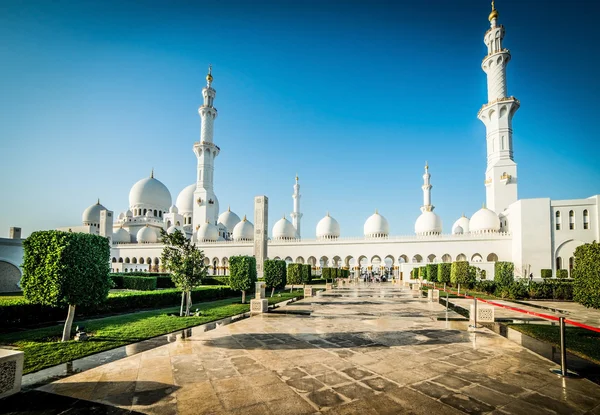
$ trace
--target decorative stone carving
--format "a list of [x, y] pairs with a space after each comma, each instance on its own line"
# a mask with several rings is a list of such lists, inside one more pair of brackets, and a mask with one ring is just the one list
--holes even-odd
[[20, 351], [9, 350], [5, 349], [0, 349], [0, 399], [11, 395], [17, 393], [21, 390], [21, 383], [23, 367], [24, 353]]

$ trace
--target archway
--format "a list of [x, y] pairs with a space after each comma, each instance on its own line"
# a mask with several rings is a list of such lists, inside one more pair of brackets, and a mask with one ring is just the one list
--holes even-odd
[[412, 258], [412, 262], [415, 263], [421, 263], [423, 260], [422, 256], [418, 254], [417, 254]]
[[462, 254], [457, 255], [456, 260], [457, 261], [467, 261], [467, 259], [466, 255], [461, 253]]
[[451, 263], [452, 261], [452, 257], [448, 254], [444, 254], [442, 257], [442, 262], [445, 263]]
[[487, 257], [487, 261], [490, 262], [497, 262], [498, 260], [498, 256], [494, 253], [490, 253]]
[[471, 262], [482, 262], [483, 258], [482, 257], [479, 253], [475, 253], [471, 258]]
[[17, 292], [21, 290], [19, 285], [21, 277], [21, 272], [19, 268], [11, 263], [4, 261], [0, 261], [0, 292]]
[[305, 262], [304, 258], [302, 256], [298, 256], [300, 257], [297, 257], [295, 262], [297, 263], [304, 264]]
[[433, 254], [431, 254], [427, 257], [428, 263], [432, 263], [436, 262], [436, 256]]

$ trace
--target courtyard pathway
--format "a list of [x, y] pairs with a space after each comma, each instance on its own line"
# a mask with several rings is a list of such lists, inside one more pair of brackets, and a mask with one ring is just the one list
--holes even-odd
[[453, 327], [464, 326], [464, 322], [438, 321], [446, 315], [443, 306], [414, 297], [410, 290], [386, 283], [368, 287], [352, 287], [335, 290], [281, 308], [279, 312], [253, 317], [203, 333], [192, 331], [172, 343], [107, 364], [44, 386], [40, 390], [151, 414], [434, 414], [485, 413], [508, 414], [600, 414], [600, 386], [586, 380], [560, 379], [548, 371], [554, 364], [485, 329], [472, 333]]

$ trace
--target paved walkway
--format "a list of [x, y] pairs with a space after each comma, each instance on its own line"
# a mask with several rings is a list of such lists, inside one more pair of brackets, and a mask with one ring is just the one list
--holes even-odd
[[86, 371], [45, 386], [41, 390], [151, 414], [400, 414], [514, 413], [531, 415], [544, 413], [577, 414], [586, 412], [600, 414], [600, 387], [586, 380], [562, 380], [549, 372], [552, 363], [507, 340], [484, 329], [474, 333], [453, 328], [452, 322], [438, 321], [436, 317], [445, 316], [444, 307], [414, 297], [409, 290], [382, 284], [376, 286], [335, 290], [282, 308], [279, 313], [257, 316], [204, 333], [193, 331], [190, 337]]

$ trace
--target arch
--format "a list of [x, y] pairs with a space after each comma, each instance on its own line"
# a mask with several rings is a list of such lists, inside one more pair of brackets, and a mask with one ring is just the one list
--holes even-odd
[[555, 213], [555, 228], [556, 230], [560, 230], [561, 228], [561, 213], [558, 209]]
[[559, 255], [557, 258], [556, 256], [556, 269], [558, 270], [562, 269], [562, 259]]
[[116, 257], [112, 257], [112, 263], [116, 263], [117, 261]]
[[370, 263], [373, 265], [380, 265], [382, 261], [381, 262], [381, 258], [377, 255], [375, 255], [371, 258]]
[[155, 257], [154, 260], [154, 265], [160, 265], [160, 259], [157, 257]]
[[118, 258], [118, 263], [123, 263], [123, 258], [121, 257]]
[[204, 260], [204, 264], [207, 266], [211, 266], [210, 259], [207, 257], [205, 257]]
[[171, 221], [169, 220], [167, 220], [167, 229], [171, 227], [172, 225]]
[[589, 213], [587, 209], [583, 210], [583, 229], [588, 229], [590, 228], [589, 223]]
[[135, 257], [133, 257], [131, 261], [131, 263], [136, 264], [137, 264], [137, 258]]
[[181, 225], [180, 221], [177, 221], [176, 224], [176, 226], [181, 226]]
[[387, 255], [384, 259], [385, 266], [388, 268], [390, 268], [394, 266], [395, 262], [394, 256], [390, 255]]
[[307, 260], [307, 263], [311, 265], [313, 267], [317, 266], [316, 265], [316, 261], [317, 262], [315, 257], [314, 256], [310, 256]]
[[156, 217], [158, 212], [157, 211], [155, 208], [153, 211], [153, 216], [155, 216]]
[[[345, 257], [344, 262], [344, 266], [350, 268], [348, 267], [354, 266], [355, 261], [356, 262], [352, 256], [350, 255], [349, 255]], [[352, 261], [352, 265], [351, 263]]]
[[500, 108], [500, 118], [504, 117], [505, 116], [507, 112], [507, 108], [506, 105], [505, 105]]
[[295, 262], [297, 263], [304, 264], [305, 262], [303, 257], [301, 256], [300, 256], [296, 258]]
[[575, 211], [571, 210], [569, 212], [569, 228], [570, 230], [574, 230], [575, 228], [575, 221], [574, 212]]
[[434, 254], [430, 254], [427, 258], [428, 261], [426, 262], [432, 263], [436, 262], [436, 256]]
[[286, 264], [290, 265], [288, 264], [293, 263], [293, 259], [289, 256], [288, 255], [285, 259]]
[[422, 256], [418, 254], [417, 253], [414, 257], [413, 255], [412, 262], [415, 263], [421, 263], [423, 260]]
[[138, 262], [140, 263], [138, 264], [144, 264], [145, 261], [143, 257], [140, 257]]
[[146, 215], [147, 211], [147, 209], [143, 209], [143, 215]]
[[471, 258], [471, 262], [482, 262], [483, 260], [482, 256], [478, 253], [474, 253]]
[[493, 253], [490, 253], [487, 257], [487, 261], [490, 262], [496, 262], [498, 261], [498, 257], [497, 254]]
[[447, 263], [451, 263], [452, 261], [452, 257], [448, 254], [444, 254], [442, 257], [442, 262]]
[[0, 260], [0, 292], [14, 292], [21, 291], [20, 285], [21, 275], [21, 271], [18, 266], [9, 262], [5, 260]]
[[[577, 247], [585, 243], [579, 240], [569, 239], [560, 244], [557, 248], [555, 254], [555, 264], [557, 267], [556, 269], [562, 269], [563, 263], [562, 258], [567, 258], [573, 257], [575, 251]], [[561, 268], [558, 268], [558, 261], [559, 257], [560, 259]]]
[[152, 263], [152, 259], [149, 257], [147, 257], [146, 260], [146, 264], [147, 264], [151, 265]]
[[456, 260], [457, 261], [467, 261], [467, 258], [465, 254], [461, 253], [462, 254], [457, 255]]
[[407, 255], [404, 254], [399, 256], [398, 261], [400, 263], [408, 263], [408, 259]]
[[281, 258], [277, 256], [272, 259], [276, 260], [281, 260]]
[[218, 258], [213, 258], [212, 267], [213, 275], [215, 275], [218, 271], [218, 266], [219, 262]]
[[322, 256], [319, 261], [319, 265], [321, 268], [326, 267], [327, 267], [328, 263], [328, 257], [324, 256]]
[[130, 258], [128, 257], [125, 258], [125, 263], [129, 264], [130, 262]]
[[363, 255], [362, 254], [359, 258], [358, 262], [360, 267], [362, 268], [366, 268], [369, 264], [367, 257]]

